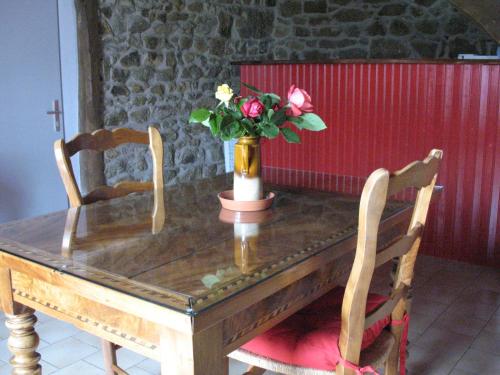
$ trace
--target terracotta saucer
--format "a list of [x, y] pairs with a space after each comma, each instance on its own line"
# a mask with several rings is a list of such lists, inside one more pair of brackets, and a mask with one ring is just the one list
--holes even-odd
[[271, 192], [267, 193], [265, 198], [260, 200], [252, 201], [235, 201], [233, 198], [233, 190], [229, 190], [218, 193], [218, 197], [223, 208], [234, 211], [260, 211], [268, 209], [271, 205], [275, 197], [275, 193]]

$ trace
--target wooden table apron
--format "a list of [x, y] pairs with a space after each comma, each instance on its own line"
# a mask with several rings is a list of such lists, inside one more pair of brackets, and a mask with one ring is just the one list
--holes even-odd
[[[28, 311], [25, 307], [42, 312], [52, 317], [72, 324], [83, 330], [161, 362], [162, 374], [224, 375], [228, 373], [228, 364], [226, 355], [257, 335], [278, 323], [337, 285], [350, 271], [354, 254], [356, 238], [352, 236], [281, 272], [194, 314], [178, 311], [138, 298], [126, 293], [55, 270], [6, 252], [0, 243], [0, 293], [3, 310], [8, 314], [17, 314]], [[409, 221], [411, 212], [408, 208], [382, 222], [382, 231], [387, 242], [393, 239], [396, 232], [405, 228]]]

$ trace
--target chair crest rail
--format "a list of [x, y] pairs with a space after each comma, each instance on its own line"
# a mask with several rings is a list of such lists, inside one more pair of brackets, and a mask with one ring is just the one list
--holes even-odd
[[415, 161], [404, 168], [391, 174], [389, 184], [387, 196], [391, 196], [407, 188], [415, 188], [420, 189], [430, 184], [437, 173], [439, 169], [440, 161], [442, 157], [442, 150], [432, 150], [428, 157], [422, 161]]
[[80, 134], [65, 144], [69, 155], [72, 156], [78, 152], [85, 149], [89, 150], [102, 151], [119, 146], [119, 145], [127, 143], [136, 143], [148, 145], [149, 143], [149, 137], [147, 133], [141, 132], [133, 129], [125, 128], [120, 128], [110, 131], [106, 129], [100, 129], [91, 133]]

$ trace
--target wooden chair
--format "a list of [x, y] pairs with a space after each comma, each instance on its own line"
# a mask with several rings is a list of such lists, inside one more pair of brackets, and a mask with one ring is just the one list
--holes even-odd
[[[102, 200], [106, 200], [127, 195], [134, 192], [148, 191], [152, 190], [154, 194], [154, 204], [152, 216], [153, 220], [153, 233], [160, 231], [164, 222], [163, 185], [163, 143], [159, 131], [153, 127], [148, 127], [148, 133], [126, 128], [121, 128], [110, 131], [101, 129], [89, 134], [85, 133], [78, 135], [67, 143], [62, 140], [57, 140], [54, 144], [54, 152], [59, 171], [69, 199], [71, 207], [67, 224], [67, 234], [63, 240], [62, 252], [66, 255], [71, 252], [71, 242], [76, 226], [80, 206]], [[75, 179], [70, 157], [82, 150], [88, 150], [103, 151], [126, 143], [134, 143], [148, 145], [152, 155], [153, 165], [153, 177], [152, 182], [123, 181], [113, 186], [102, 186], [98, 187], [86, 195], [82, 196]], [[117, 365], [116, 351], [120, 347], [106, 340], [102, 340], [102, 345], [105, 367], [107, 375], [122, 375], [127, 373]]]
[[[378, 368], [384, 367], [385, 375], [404, 374], [405, 347], [408, 324], [407, 295], [413, 276], [414, 267], [442, 155], [441, 150], [432, 150], [424, 161], [417, 161], [392, 174], [385, 169], [378, 169], [369, 176], [361, 196], [357, 245], [354, 262], [345, 291], [337, 288], [268, 331], [255, 338], [228, 356], [246, 363], [251, 366], [246, 374], [263, 374], [266, 369], [283, 374], [308, 375], [331, 374], [350, 375], [374, 372]], [[376, 251], [381, 217], [388, 197], [412, 186], [418, 191], [409, 228], [398, 240]], [[309, 355], [308, 349], [319, 350], [308, 342], [325, 327], [320, 327], [318, 332], [304, 332], [304, 325], [297, 328], [294, 324], [314, 320], [324, 324], [323, 318], [327, 319], [329, 325], [332, 319], [316, 307], [335, 304], [330, 298], [338, 293], [337, 335], [325, 336], [338, 338], [336, 343], [328, 343], [328, 351], [333, 346], [337, 352], [332, 366], [328, 369], [318, 364], [324, 357]], [[374, 268], [395, 258], [400, 258], [389, 298], [368, 293]], [[385, 326], [368, 346], [363, 346], [365, 331], [381, 324]], [[368, 308], [375, 299], [382, 300], [374, 307]], [[300, 359], [300, 350], [305, 350], [305, 360]], [[291, 345], [287, 337], [298, 338]], [[288, 363], [279, 358], [294, 358]], [[288, 356], [287, 345], [292, 354]]]

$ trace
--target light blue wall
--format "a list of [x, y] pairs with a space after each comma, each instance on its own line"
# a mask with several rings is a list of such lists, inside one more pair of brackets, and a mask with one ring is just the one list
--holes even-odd
[[[64, 118], [65, 139], [69, 140], [75, 136], [78, 132], [78, 62], [77, 35], [76, 14], [74, 0], [58, 0], [59, 24], [60, 51], [61, 63], [62, 93], [64, 109], [63, 120]], [[76, 178], [79, 181], [80, 172], [78, 154], [72, 158], [72, 163]]]

